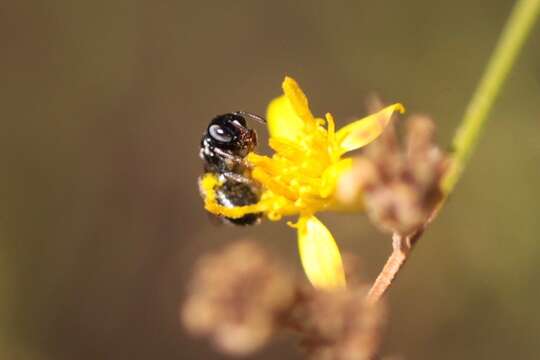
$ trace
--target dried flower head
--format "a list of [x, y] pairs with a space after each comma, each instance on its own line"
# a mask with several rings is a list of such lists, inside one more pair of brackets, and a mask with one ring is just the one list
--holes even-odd
[[342, 178], [339, 186], [338, 195], [343, 202], [357, 201], [361, 197], [369, 216], [373, 222], [385, 231], [394, 232], [404, 235], [408, 235], [425, 223], [442, 196], [440, 184], [448, 163], [446, 155], [434, 144], [435, 125], [430, 118], [423, 116], [416, 116], [408, 119], [404, 150], [400, 146], [393, 126], [389, 126], [378, 140], [366, 148], [364, 154], [355, 160], [352, 170]]
[[381, 329], [384, 323], [384, 309], [381, 303], [371, 304], [366, 301], [366, 289], [353, 283], [347, 289], [322, 290], [306, 286], [306, 282], [290, 279], [286, 271], [270, 258], [268, 254], [255, 244], [242, 241], [232, 244], [220, 252], [203, 257], [197, 264], [188, 298], [182, 309], [182, 319], [187, 329], [194, 334], [211, 337], [220, 351], [234, 355], [244, 355], [255, 351], [267, 342], [272, 334], [280, 330], [294, 330], [298, 332], [306, 349], [313, 359], [344, 360], [370, 360], [379, 348]]
[[192, 334], [210, 336], [218, 348], [227, 353], [240, 355], [253, 352], [266, 343], [270, 337], [282, 312], [292, 304], [294, 295], [293, 283], [286, 271], [270, 258], [266, 252], [254, 243], [246, 241], [240, 241], [217, 253], [205, 256], [197, 263], [189, 294], [181, 313], [183, 323]]
[[380, 303], [375, 305], [366, 303], [366, 288], [356, 288], [346, 290], [329, 292], [325, 291], [314, 292], [313, 296], [307, 304], [307, 315], [308, 323], [306, 327], [306, 338], [304, 343], [315, 360], [367, 360], [372, 359], [379, 349], [381, 332], [384, 321], [384, 308]]
[[275, 152], [272, 157], [264, 156], [253, 153], [248, 154], [247, 161], [252, 165], [252, 177], [261, 184], [263, 191], [259, 202], [253, 205], [232, 207], [221, 206], [216, 200], [214, 189], [219, 183], [218, 179], [210, 173], [201, 180], [201, 189], [205, 196], [205, 207], [209, 212], [231, 218], [239, 218], [248, 214], [263, 213], [271, 220], [276, 221], [285, 216], [298, 215], [300, 219], [294, 224], [289, 224], [297, 229], [301, 261], [308, 278], [317, 288], [340, 288], [345, 286], [345, 278], [339, 250], [331, 233], [314, 215], [320, 211], [342, 209], [335, 196], [338, 181], [343, 174], [351, 169], [352, 162], [347, 153], [365, 146], [377, 138], [388, 124], [394, 111], [404, 112], [402, 104], [391, 105], [368, 117], [355, 121], [336, 131], [333, 117], [328, 112], [324, 118], [315, 118], [309, 107], [307, 97], [293, 78], [286, 77], [283, 83], [284, 94], [271, 102], [267, 112], [267, 119], [270, 136], [269, 145]]

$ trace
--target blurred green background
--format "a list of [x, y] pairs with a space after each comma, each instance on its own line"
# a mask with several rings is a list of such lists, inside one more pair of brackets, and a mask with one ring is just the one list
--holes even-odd
[[[215, 227], [204, 213], [196, 185], [202, 166], [197, 153], [202, 132], [213, 115], [240, 109], [263, 114], [268, 101], [278, 94], [284, 74], [294, 75], [309, 95], [316, 114], [331, 110], [341, 124], [366, 111], [365, 101], [373, 91], [389, 101], [402, 101], [411, 113], [428, 113], [437, 121], [440, 143], [447, 146], [513, 4], [508, 0], [434, 2], [425, 0], [403, 1], [131, 1], [85, 2], [61, 1], [13, 1], [0, 4], [0, 92], [2, 101], [0, 139], [0, 357], [8, 359], [223, 359], [205, 341], [188, 337], [178, 322], [178, 310], [195, 257], [235, 239], [249, 237], [271, 248], [299, 272], [294, 233], [282, 221], [251, 228]], [[450, 202], [421, 241], [409, 263], [390, 293], [390, 320], [383, 352], [413, 359], [535, 359], [540, 351], [540, 245], [538, 232], [540, 204], [540, 30], [537, 25], [498, 101], [481, 144]], [[363, 279], [372, 281], [391, 250], [390, 238], [375, 231], [363, 215], [323, 215], [341, 247], [360, 256]], [[301, 359], [293, 338], [282, 337], [252, 359]]]

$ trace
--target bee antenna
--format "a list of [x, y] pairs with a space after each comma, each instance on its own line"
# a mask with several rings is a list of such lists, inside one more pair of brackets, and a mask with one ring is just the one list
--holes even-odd
[[241, 115], [249, 117], [263, 124], [266, 124], [266, 119], [265, 119], [262, 117], [257, 115], [242, 111], [237, 111], [233, 113], [236, 115]]

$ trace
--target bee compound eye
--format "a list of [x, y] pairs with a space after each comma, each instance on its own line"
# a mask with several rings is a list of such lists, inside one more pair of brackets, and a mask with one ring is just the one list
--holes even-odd
[[208, 132], [211, 137], [216, 140], [223, 143], [228, 143], [232, 141], [233, 140], [233, 136], [229, 133], [222, 127], [219, 125], [214, 124], [209, 127]]

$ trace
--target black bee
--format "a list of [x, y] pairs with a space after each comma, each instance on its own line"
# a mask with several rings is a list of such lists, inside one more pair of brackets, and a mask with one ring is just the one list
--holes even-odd
[[[234, 207], [255, 204], [260, 200], [260, 185], [251, 178], [250, 169], [245, 159], [248, 153], [255, 149], [257, 142], [257, 136], [255, 131], [247, 127], [247, 123], [245, 117], [249, 117], [257, 121], [265, 123], [264, 119], [258, 116], [240, 111], [217, 116], [210, 123], [201, 140], [200, 156], [204, 163], [204, 171], [212, 173], [220, 179], [221, 185], [215, 188], [217, 202], [226, 207]], [[263, 214], [247, 214], [239, 218], [223, 218], [228, 222], [239, 225], [250, 225], [258, 223]]]

